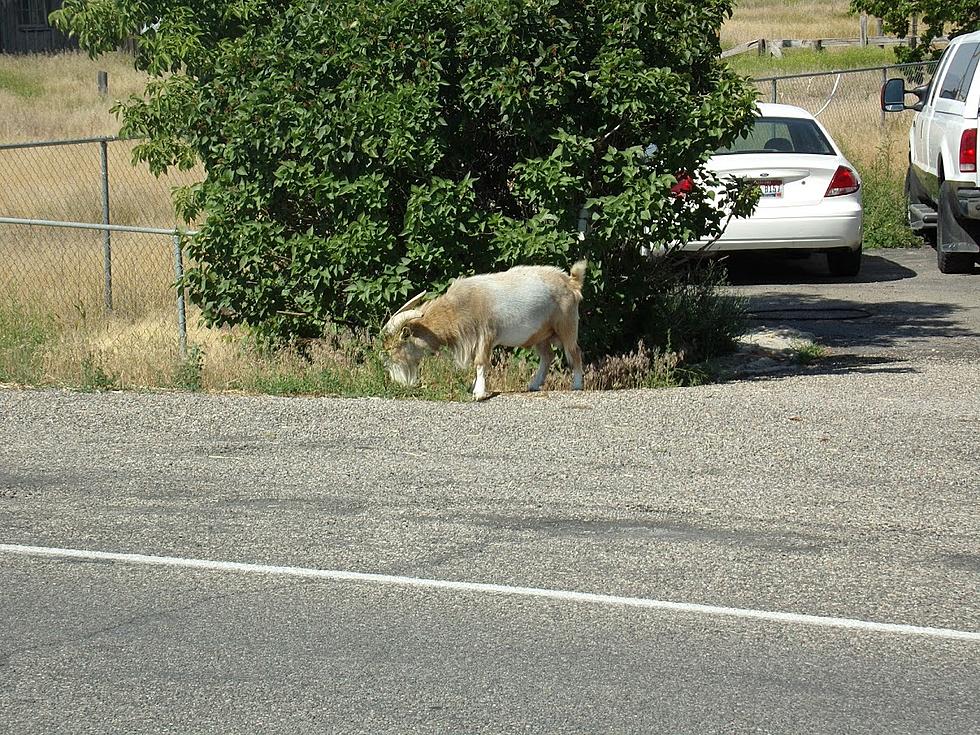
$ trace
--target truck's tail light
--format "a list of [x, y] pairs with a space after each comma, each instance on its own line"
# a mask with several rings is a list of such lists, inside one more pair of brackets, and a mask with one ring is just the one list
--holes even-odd
[[836, 171], [831, 181], [825, 194], [825, 197], [831, 197], [854, 193], [860, 188], [860, 184], [856, 174], [851, 169], [844, 166], [839, 166]]
[[973, 128], [964, 130], [961, 136], [959, 154], [959, 168], [961, 172], [977, 172], [977, 129]]

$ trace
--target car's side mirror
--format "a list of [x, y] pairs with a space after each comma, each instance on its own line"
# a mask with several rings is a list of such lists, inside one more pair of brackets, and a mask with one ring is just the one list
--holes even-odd
[[906, 93], [903, 78], [894, 78], [886, 81], [881, 90], [880, 105], [882, 110], [886, 112], [900, 112], [907, 109], [904, 100]]

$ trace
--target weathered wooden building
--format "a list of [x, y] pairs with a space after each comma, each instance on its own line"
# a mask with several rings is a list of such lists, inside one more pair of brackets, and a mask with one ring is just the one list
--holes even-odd
[[28, 53], [51, 52], [78, 47], [76, 41], [66, 36], [50, 26], [48, 22], [48, 14], [61, 6], [63, 0], [0, 0], [0, 53]]

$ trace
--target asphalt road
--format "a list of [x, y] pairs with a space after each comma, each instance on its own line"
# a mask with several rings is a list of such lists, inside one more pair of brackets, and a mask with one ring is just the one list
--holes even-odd
[[[802, 375], [683, 389], [610, 393], [503, 395], [481, 404], [120, 393], [0, 391], [0, 731], [7, 733], [655, 733], [977, 733], [980, 720], [980, 452], [980, 372], [969, 356], [970, 306], [951, 308], [943, 322], [956, 349], [942, 350], [939, 329], [925, 341], [891, 321], [879, 304], [912, 303], [924, 294], [890, 290], [928, 275], [856, 284], [781, 285], [758, 274], [740, 287], [768, 300], [810, 289], [870, 310], [879, 335], [866, 345], [843, 334], [831, 365]], [[172, 559], [84, 559], [40, 548], [116, 552]], [[181, 566], [187, 559], [274, 565], [274, 569]], [[399, 580], [316, 576], [315, 569], [400, 576]], [[563, 591], [626, 597], [626, 601], [569, 597]], [[887, 268], [913, 269], [903, 252]], [[506, 589], [465, 588], [462, 583], [494, 583]]]

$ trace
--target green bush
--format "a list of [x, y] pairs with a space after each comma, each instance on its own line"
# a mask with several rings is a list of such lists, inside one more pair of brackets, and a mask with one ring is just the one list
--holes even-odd
[[[139, 35], [136, 65], [154, 75], [144, 97], [123, 105], [124, 133], [146, 138], [135, 151], [155, 172], [203, 161], [206, 181], [178, 193], [178, 207], [189, 220], [206, 213], [201, 234], [190, 243], [186, 284], [209, 324], [250, 324], [269, 339], [317, 335], [327, 321], [356, 327], [376, 325], [408, 296], [422, 289], [441, 289], [455, 276], [525, 263], [568, 264], [585, 254], [591, 262], [582, 341], [592, 351], [629, 349], [644, 336], [653, 299], [653, 266], [639, 252], [647, 244], [671, 246], [717, 230], [720, 216], [711, 199], [733, 201], [741, 212], [753, 204], [737, 184], [719, 182], [701, 166], [715, 148], [730, 141], [749, 126], [755, 90], [719, 60], [719, 25], [731, 13], [732, 1], [527, 0], [243, 0], [232, 4], [213, 0], [67, 0], [52, 19], [93, 54], [110, 49], [127, 35]], [[669, 193], [679, 172], [699, 172], [699, 185], [682, 199]], [[590, 214], [588, 238], [578, 237], [582, 211]]]

